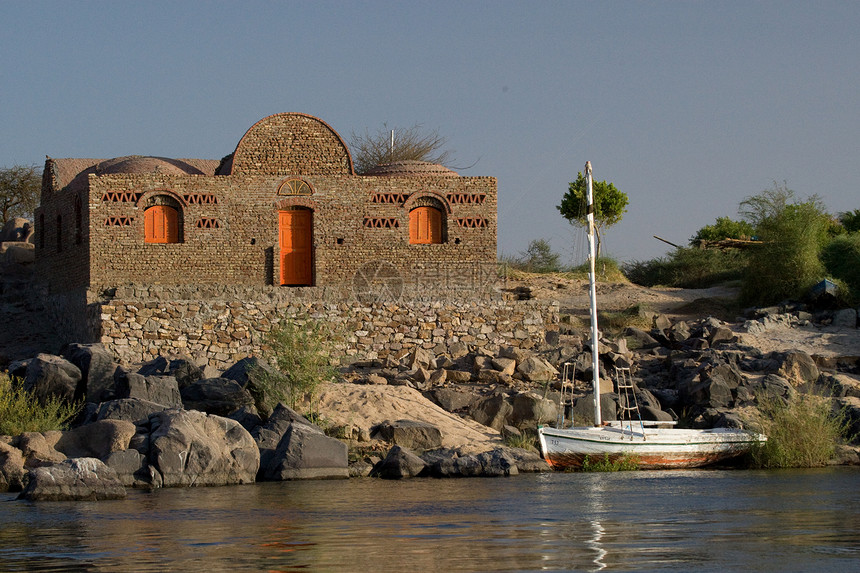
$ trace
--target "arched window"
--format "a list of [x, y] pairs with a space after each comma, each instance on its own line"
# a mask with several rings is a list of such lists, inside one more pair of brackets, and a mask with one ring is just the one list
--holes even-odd
[[145, 243], [176, 243], [180, 242], [180, 221], [179, 212], [176, 208], [166, 205], [155, 205], [146, 209], [144, 216], [145, 238]]
[[434, 207], [428, 206], [420, 206], [411, 210], [409, 214], [410, 244], [437, 244], [443, 242], [442, 223], [442, 214], [440, 210]]

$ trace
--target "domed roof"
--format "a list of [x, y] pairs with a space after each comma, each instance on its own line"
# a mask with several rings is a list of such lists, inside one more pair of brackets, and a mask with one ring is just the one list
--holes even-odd
[[440, 164], [422, 161], [412, 160], [402, 160], [378, 165], [367, 171], [366, 175], [383, 176], [432, 176], [455, 177], [460, 176], [455, 171], [451, 170]]
[[205, 174], [200, 170], [180, 160], [148, 156], [127, 156], [107, 160], [96, 165], [94, 171], [95, 175], [116, 174], [135, 174], [158, 173], [177, 175], [194, 174]]

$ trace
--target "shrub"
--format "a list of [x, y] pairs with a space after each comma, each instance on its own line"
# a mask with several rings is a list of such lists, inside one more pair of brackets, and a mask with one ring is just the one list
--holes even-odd
[[[595, 261], [595, 270], [598, 281], [617, 282], [627, 282], [627, 278], [621, 270], [618, 261], [612, 257], [602, 256]], [[569, 278], [582, 279], [587, 280], [590, 269], [590, 265], [588, 261], [574, 268], [565, 273]]]
[[718, 284], [742, 278], [747, 262], [746, 253], [736, 250], [721, 251], [692, 248], [678, 248], [668, 257], [642, 262], [636, 261], [623, 265], [622, 270], [630, 281], [643, 286], [651, 287], [660, 285], [681, 288], [705, 288]]
[[851, 302], [860, 300], [860, 259], [860, 232], [849, 235], [843, 235], [835, 238], [826, 245], [822, 252], [822, 259], [828, 274], [834, 278], [844, 282], [850, 294]]
[[12, 380], [5, 374], [1, 374], [0, 379], [0, 435], [16, 435], [26, 432], [40, 432], [66, 429], [69, 423], [79, 410], [80, 404], [74, 403], [70, 404], [54, 396], [44, 401], [40, 401], [22, 388], [18, 380]]
[[815, 196], [804, 202], [789, 203], [794, 193], [786, 188], [775, 185], [774, 189], [766, 191], [741, 203], [742, 212], [755, 224], [757, 233], [762, 244], [750, 250], [749, 262], [740, 297], [747, 304], [761, 305], [779, 302], [786, 299], [799, 298], [813, 285], [823, 278], [824, 269], [819, 257], [821, 249], [827, 240], [832, 218], [824, 212], [821, 201]]
[[716, 222], [712, 225], [707, 225], [703, 227], [691, 238], [690, 243], [692, 244], [702, 240], [709, 241], [717, 241], [729, 238], [734, 239], [750, 239], [754, 234], [753, 225], [746, 221], [735, 221], [728, 217], [717, 217]]
[[321, 383], [332, 380], [338, 372], [332, 364], [334, 333], [325, 323], [305, 317], [297, 318], [284, 318], [267, 335], [264, 346], [264, 351], [276, 371], [272, 373], [259, 369], [256, 374], [256, 379], [268, 406], [272, 406], [279, 401], [296, 410], [301, 402], [308, 399], [314, 412], [316, 408], [316, 394]]
[[522, 253], [518, 262], [520, 266], [529, 272], [544, 273], [556, 272], [560, 270], [560, 255], [552, 251], [550, 243], [544, 239], [538, 239], [530, 242], [526, 251]]
[[840, 413], [836, 414], [832, 411], [830, 399], [812, 394], [797, 394], [786, 402], [777, 400], [762, 402], [759, 406], [761, 417], [758, 424], [761, 432], [767, 436], [767, 441], [754, 447], [750, 454], [750, 466], [760, 468], [781, 468], [814, 467], [824, 466], [833, 456], [836, 443], [847, 431], [846, 417]]
[[601, 458], [586, 455], [582, 462], [581, 471], [592, 472], [603, 472], [634, 471], [639, 469], [639, 463], [636, 456], [627, 454], [611, 459], [607, 453]]

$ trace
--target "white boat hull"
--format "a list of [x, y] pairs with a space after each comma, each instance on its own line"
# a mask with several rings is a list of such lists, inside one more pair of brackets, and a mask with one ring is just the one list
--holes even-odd
[[540, 427], [538, 431], [542, 454], [547, 463], [555, 469], [580, 468], [587, 456], [594, 461], [601, 461], [607, 458], [611, 461], [629, 457], [640, 469], [660, 469], [701, 467], [725, 461], [748, 452], [752, 446], [766, 439], [762, 436], [742, 430], [717, 428], [707, 430], [650, 428], [643, 429], [636, 424], [631, 427], [626, 422], [623, 427], [619, 425], [562, 429]]

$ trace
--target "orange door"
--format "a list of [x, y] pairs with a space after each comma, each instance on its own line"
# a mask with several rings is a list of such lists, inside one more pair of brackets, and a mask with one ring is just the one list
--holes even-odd
[[280, 285], [307, 286], [312, 285], [313, 274], [312, 257], [312, 211], [308, 210], [279, 211], [281, 279]]

